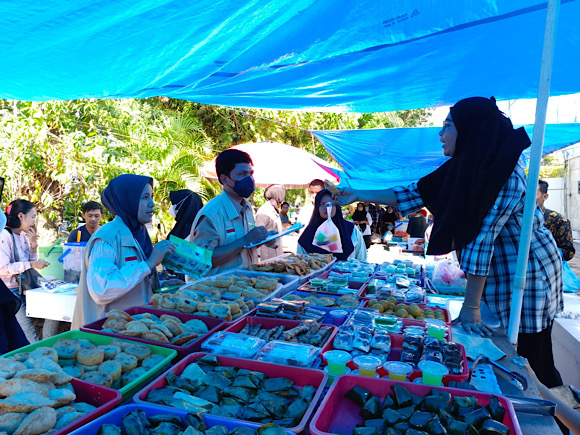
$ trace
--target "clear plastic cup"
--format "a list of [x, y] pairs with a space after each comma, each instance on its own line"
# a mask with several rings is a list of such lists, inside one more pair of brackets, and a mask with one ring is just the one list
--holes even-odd
[[396, 361], [388, 361], [383, 365], [384, 369], [388, 371], [389, 379], [401, 381], [405, 381], [408, 375], [413, 371], [413, 367], [407, 363]]
[[369, 355], [360, 355], [354, 358], [354, 363], [358, 368], [359, 374], [364, 376], [375, 377], [377, 368], [381, 366], [382, 361], [377, 357]]
[[449, 373], [449, 370], [443, 365], [439, 363], [432, 361], [422, 361], [417, 365], [422, 372], [423, 385], [437, 386], [441, 385], [443, 377]]
[[436, 319], [429, 319], [429, 323], [426, 318], [428, 336], [436, 338], [440, 340], [440, 341], [444, 341], [447, 328], [444, 322]]
[[351, 356], [348, 352], [339, 350], [332, 350], [324, 353], [323, 355], [326, 360], [329, 374], [334, 375], [340, 375], [345, 374], [347, 367], [346, 368], [347, 363], [351, 360]]
[[348, 317], [348, 312], [344, 310], [331, 310], [329, 313], [330, 317], [332, 318], [333, 324], [339, 326], [343, 324], [346, 319], [347, 315]]

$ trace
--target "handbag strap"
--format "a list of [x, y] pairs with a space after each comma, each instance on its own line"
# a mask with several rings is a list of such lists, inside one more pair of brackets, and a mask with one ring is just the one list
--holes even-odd
[[[6, 229], [11, 235], [13, 242], [13, 255], [14, 261], [15, 263], [20, 262], [18, 251], [14, 234], [10, 228], [6, 228]], [[14, 276], [19, 287], [19, 291], [21, 296], [23, 295], [22, 282], [22, 274], [15, 274]]]

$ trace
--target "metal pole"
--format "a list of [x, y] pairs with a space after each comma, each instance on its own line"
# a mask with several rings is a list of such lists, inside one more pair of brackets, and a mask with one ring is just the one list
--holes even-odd
[[560, 0], [548, 0], [541, 66], [539, 87], [536, 110], [534, 130], [531, 148], [529, 168], [522, 226], [519, 244], [516, 271], [513, 286], [508, 333], [512, 344], [517, 344], [525, 284], [525, 278], [527, 269], [533, 221], [536, 205], [536, 196], [544, 139], [547, 107], [549, 98], [555, 38], [560, 4]]

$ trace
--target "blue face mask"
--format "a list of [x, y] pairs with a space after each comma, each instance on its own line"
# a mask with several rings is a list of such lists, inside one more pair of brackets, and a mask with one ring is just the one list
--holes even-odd
[[241, 180], [235, 182], [233, 189], [235, 193], [241, 197], [246, 198], [252, 195], [255, 189], [255, 185], [254, 180], [251, 176], [247, 176]]

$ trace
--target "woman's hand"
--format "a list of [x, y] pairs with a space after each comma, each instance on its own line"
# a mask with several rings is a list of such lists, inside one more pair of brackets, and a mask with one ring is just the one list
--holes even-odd
[[50, 265], [51, 264], [47, 261], [43, 260], [38, 260], [30, 262], [30, 264], [32, 268], [40, 270]]
[[477, 334], [481, 336], [486, 334], [486, 336], [491, 335], [491, 330], [482, 322], [480, 309], [469, 308], [464, 305], [457, 319], [453, 320], [452, 324], [460, 324], [467, 333], [473, 333]]
[[166, 256], [174, 252], [175, 252], [175, 245], [167, 240], [163, 240], [154, 246], [153, 250], [147, 262], [149, 266], [151, 270], [160, 264]]
[[29, 240], [31, 249], [35, 251], [37, 249], [38, 245], [37, 234], [36, 229], [33, 227], [26, 232], [26, 234]]
[[338, 193], [335, 198], [341, 205], [347, 205], [352, 203], [358, 200], [358, 192], [350, 187], [344, 187], [338, 189]]

